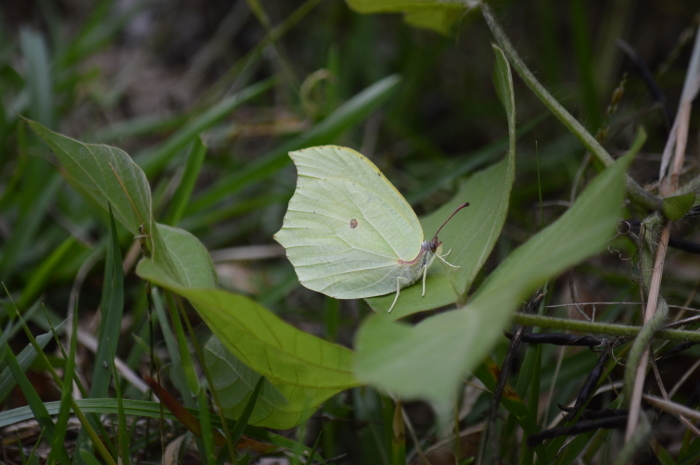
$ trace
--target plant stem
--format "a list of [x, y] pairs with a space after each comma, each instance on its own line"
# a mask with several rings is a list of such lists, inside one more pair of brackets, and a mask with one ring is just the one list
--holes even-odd
[[[586, 333], [595, 333], [623, 337], [635, 337], [641, 330], [642, 326], [632, 326], [616, 324], [557, 318], [527, 314], [515, 313], [513, 321], [517, 324], [545, 328], [565, 330]], [[687, 341], [700, 343], [700, 332], [680, 330], [667, 329], [658, 331], [654, 334], [654, 338], [680, 342]]]
[[[560, 121], [584, 146], [588, 151], [606, 167], [613, 164], [614, 160], [610, 155], [594, 137], [553, 97], [535, 77], [519, 56], [497, 21], [490, 6], [486, 3], [481, 3], [482, 13], [497, 42], [508, 58], [512, 66], [530, 89]], [[662, 200], [645, 190], [627, 174], [626, 179], [626, 187], [630, 201], [651, 211], [660, 209]]]

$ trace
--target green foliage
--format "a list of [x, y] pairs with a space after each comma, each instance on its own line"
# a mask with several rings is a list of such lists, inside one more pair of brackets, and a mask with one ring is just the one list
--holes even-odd
[[[137, 270], [140, 276], [188, 299], [223, 345], [238, 359], [257, 372], [267, 378], [286, 400], [285, 409], [300, 412], [294, 419], [284, 418], [284, 429], [292, 426], [330, 396], [344, 389], [357, 385], [352, 372], [352, 351], [298, 330], [280, 319], [268, 310], [246, 297], [219, 290], [190, 288], [181, 287], [169, 280], [149, 261], [143, 260]], [[272, 417], [268, 426], [280, 428], [278, 420]]]
[[[357, 338], [357, 370], [359, 379], [379, 385], [406, 398], [428, 398], [436, 407], [444, 422], [448, 421], [459, 381], [468, 371], [474, 369], [491, 348], [521, 300], [538, 285], [586, 257], [602, 249], [606, 240], [610, 237], [619, 216], [622, 193], [622, 181], [625, 170], [632, 158], [628, 156], [599, 176], [568, 211], [556, 222], [534, 237], [510, 256], [488, 279], [465, 307], [430, 318], [413, 328], [391, 322], [380, 316], [372, 317], [361, 328]], [[443, 383], [432, 383], [437, 376], [443, 379]], [[426, 376], [415, 378], [415, 369]]]
[[422, 28], [445, 34], [453, 32], [456, 24], [464, 14], [466, 10], [476, 7], [477, 1], [468, 1], [463, 3], [435, 0], [387, 0], [379, 2], [371, 0], [347, 0], [348, 5], [359, 13], [403, 13], [404, 22], [412, 26]]
[[[586, 388], [606, 386], [587, 408], [619, 408], [631, 399], [638, 363], [648, 352], [657, 361], [672, 404], [687, 402], [688, 391], [670, 387], [664, 357], [675, 340], [696, 341], [698, 324], [690, 320], [683, 329], [663, 329], [663, 317], [681, 318], [700, 301], [691, 253], [697, 241], [697, 166], [664, 160], [680, 185], [669, 197], [647, 174], [658, 172], [654, 155], [673, 145], [690, 160], [697, 123], [688, 113], [700, 61], [700, 44], [688, 54], [694, 30], [681, 31], [695, 10], [667, 15], [653, 51], [642, 47], [623, 61], [613, 39], [621, 37], [637, 48], [634, 31], [658, 26], [659, 10], [616, 4], [500, 3], [474, 1], [400, 0], [329, 2], [307, 0], [293, 10], [284, 2], [237, 2], [224, 10], [158, 12], [158, 6], [144, 0], [124, 9], [108, 0], [87, 6], [40, 4], [30, 21], [3, 7], [0, 30], [0, 275], [5, 292], [0, 298], [0, 428], [34, 420], [33, 434], [3, 438], [3, 453], [22, 463], [123, 463], [168, 460], [161, 446], [193, 450], [203, 463], [246, 463], [283, 450], [298, 463], [412, 463], [431, 454], [446, 434], [454, 463], [610, 463], [648, 452], [650, 424], [644, 419], [623, 448], [614, 433], [601, 429], [550, 439], [530, 448], [527, 441], [553, 423], [567, 428], [583, 421], [581, 411], [562, 421], [555, 405], [572, 405], [598, 358], [592, 351], [506, 341], [501, 332], [512, 323], [533, 326], [535, 335], [556, 331], [608, 337], [597, 349], [612, 351], [601, 378]], [[424, 297], [420, 283], [403, 290], [393, 311], [387, 314], [394, 293], [357, 302], [335, 301], [301, 287], [290, 264], [272, 244], [296, 180], [287, 152], [320, 144], [338, 144], [361, 150], [395, 184], [418, 214], [428, 239], [460, 203], [471, 202], [438, 235], [454, 268], [433, 265]], [[700, 453], [700, 439], [689, 434], [650, 449], [661, 463], [695, 464]], [[634, 301], [659, 294], [656, 316], [645, 323]], [[677, 117], [657, 109], [683, 85], [685, 100]], [[156, 19], [147, 40], [133, 39], [141, 13]], [[545, 284], [540, 307], [515, 312], [535, 288]], [[656, 71], [640, 71], [644, 61], [665, 48], [670, 55]], [[479, 452], [464, 448], [476, 424], [486, 424]], [[438, 414], [436, 421], [420, 413], [425, 405], [405, 402], [427, 400]], [[155, 403], [142, 376], [149, 372], [161, 401]], [[668, 246], [659, 243], [669, 222], [676, 222]], [[296, 428], [296, 441], [267, 430]], [[620, 363], [626, 364], [625, 388], [607, 389], [621, 379]], [[79, 423], [75, 449], [64, 441]], [[682, 371], [698, 351], [685, 351]], [[471, 386], [473, 378], [483, 382], [485, 393]], [[668, 249], [665, 267], [654, 261]], [[493, 400], [500, 381], [504, 395]], [[192, 22], [176, 23], [186, 12]]]
[[696, 196], [695, 192], [691, 192], [682, 195], [667, 197], [663, 199], [662, 207], [662, 211], [667, 218], [672, 221], [677, 221], [683, 218], [688, 213], [695, 203]]

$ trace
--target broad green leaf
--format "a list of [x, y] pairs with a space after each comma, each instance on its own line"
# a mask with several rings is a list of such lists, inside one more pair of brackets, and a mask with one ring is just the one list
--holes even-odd
[[[460, 204], [469, 201], [470, 206], [459, 212], [440, 232], [439, 238], [442, 242], [443, 253], [450, 252], [446, 259], [449, 263], [462, 267], [459, 269], [449, 269], [437, 260], [430, 269], [426, 285], [426, 294], [422, 296], [422, 281], [402, 290], [396, 305], [388, 317], [392, 319], [397, 319], [414, 313], [464, 301], [469, 287], [491, 252], [503, 226], [508, 209], [508, 203], [514, 175], [514, 152], [501, 162], [476, 174], [462, 184], [458, 192], [452, 200], [428, 216], [421, 218], [421, 225], [426, 235], [431, 237], [439, 227]], [[386, 313], [394, 298], [394, 294], [367, 299], [370, 306], [378, 313]]]
[[[509, 149], [506, 158], [497, 164], [476, 174], [462, 184], [458, 192], [451, 201], [420, 221], [425, 235], [432, 235], [461, 203], [470, 202], [470, 206], [456, 215], [440, 232], [439, 238], [442, 242], [443, 253], [450, 252], [446, 258], [448, 262], [461, 268], [454, 269], [442, 264], [432, 266], [426, 284], [426, 294], [422, 297], [422, 281], [401, 291], [396, 305], [388, 317], [394, 320], [420, 311], [429, 310], [456, 303], [464, 303], [470, 286], [494, 247], [506, 218], [515, 169], [515, 146], [516, 138], [514, 97], [510, 69], [502, 51], [495, 46], [496, 64], [494, 71], [494, 79], [498, 94], [507, 113], [509, 132]], [[377, 313], [386, 313], [393, 301], [393, 294], [366, 300]]]
[[191, 288], [216, 288], [218, 283], [215, 268], [209, 252], [201, 242], [193, 235], [185, 230], [162, 224], [156, 222], [156, 228], [163, 240], [166, 249], [169, 253], [172, 263], [175, 268], [173, 276], [179, 276], [181, 286]]
[[248, 367], [267, 378], [278, 389], [286, 385], [281, 391], [287, 398], [287, 402], [292, 405], [316, 406], [339, 391], [359, 385], [352, 372], [353, 352], [346, 348], [328, 342], [295, 328], [249, 298], [220, 290], [184, 288], [165, 274], [149, 260], [143, 259], [136, 268], [138, 275], [187, 299], [227, 350]]
[[360, 13], [403, 13], [405, 22], [412, 26], [435, 31], [444, 34], [452, 33], [455, 25], [466, 12], [476, 6], [478, 2], [474, 1], [458, 2], [451, 2], [435, 0], [347, 0], [348, 6]]
[[628, 154], [597, 177], [564, 215], [511, 254], [485, 282], [470, 303], [463, 308], [447, 312], [425, 320], [415, 327], [390, 321], [382, 315], [371, 316], [361, 327], [356, 338], [356, 374], [358, 379], [391, 391], [405, 399], [424, 398], [434, 403], [443, 427], [450, 418], [449, 413], [461, 378], [477, 366], [493, 347], [512, 314], [526, 296], [538, 285], [603, 248], [606, 240], [612, 235], [619, 216], [623, 198], [625, 170], [633, 157]]
[[[213, 383], [227, 418], [238, 419], [245, 407], [246, 398], [253, 390], [261, 375], [252, 370], [242, 363], [228, 351], [216, 337], [211, 337], [205, 347], [205, 362], [211, 374]], [[289, 384], [271, 382], [265, 378], [262, 389], [248, 424], [278, 429], [286, 429], [296, 426], [311, 415], [317, 408], [319, 404], [311, 404], [308, 399], [295, 394], [296, 387]]]
[[71, 182], [78, 186], [107, 212], [109, 203], [111, 203], [115, 219], [135, 235], [140, 234], [139, 227], [143, 225], [150, 226], [152, 217], [150, 188], [144, 173], [123, 150], [111, 146], [96, 144], [87, 144], [52, 131], [34, 121], [27, 120], [28, 124], [41, 139], [54, 151]]
[[174, 279], [182, 281], [185, 275], [180, 275], [178, 271], [188, 267], [181, 263], [177, 265], [173, 262], [153, 219], [150, 187], [144, 173], [123, 150], [110, 146], [98, 144], [87, 144], [49, 130], [37, 122], [26, 120], [35, 133], [52, 149], [59, 160], [69, 180], [93, 202], [107, 212], [110, 205], [115, 219], [134, 235], [142, 237], [147, 249], [161, 268], [171, 274]]

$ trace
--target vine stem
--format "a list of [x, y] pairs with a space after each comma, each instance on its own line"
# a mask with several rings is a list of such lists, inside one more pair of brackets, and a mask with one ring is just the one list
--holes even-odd
[[[634, 326], [558, 318], [527, 314], [516, 313], [513, 319], [514, 323], [521, 325], [580, 332], [583, 333], [593, 333], [619, 337], [634, 337], [638, 335], [643, 328], [642, 326]], [[700, 332], [668, 329], [662, 329], [654, 333], [654, 338], [665, 340], [682, 342], [687, 341], [700, 343]]]

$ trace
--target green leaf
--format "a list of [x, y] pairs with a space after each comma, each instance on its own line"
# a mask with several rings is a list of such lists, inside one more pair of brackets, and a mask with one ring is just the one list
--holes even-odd
[[[217, 392], [226, 417], [232, 419], [239, 419], [245, 407], [246, 396], [253, 391], [261, 375], [250, 369], [229, 352], [216, 337], [211, 337], [205, 347], [205, 362], [211, 374], [213, 387]], [[317, 406], [311, 404], [303, 397], [294, 395], [295, 386], [283, 383], [272, 383], [265, 378], [261, 392], [249, 420], [250, 424], [278, 429], [285, 429], [293, 427], [308, 418], [315, 410]]]
[[[451, 201], [421, 220], [424, 233], [431, 236], [459, 205], [470, 201], [470, 206], [455, 216], [441, 231], [439, 238], [442, 242], [443, 253], [450, 252], [446, 258], [449, 263], [461, 267], [456, 269], [438, 265], [432, 266], [426, 283], [426, 294], [422, 297], [422, 281], [401, 291], [399, 298], [389, 318], [396, 319], [421, 311], [429, 310], [456, 303], [464, 303], [470, 286], [491, 252], [499, 236], [507, 215], [510, 194], [514, 179], [516, 130], [515, 125], [515, 104], [509, 65], [501, 50], [494, 46], [496, 55], [495, 80], [498, 92], [507, 114], [509, 127], [509, 150], [506, 158], [497, 164], [474, 175], [462, 184], [458, 192]], [[394, 298], [394, 294], [367, 299], [368, 304], [378, 313], [386, 314]]]
[[287, 397], [287, 403], [311, 409], [338, 392], [358, 384], [352, 373], [353, 353], [348, 349], [328, 342], [299, 330], [280, 319], [274, 314], [247, 297], [220, 290], [183, 288], [149, 260], [143, 259], [136, 268], [138, 275], [189, 300], [208, 326], [229, 352], [251, 369], [264, 376]]
[[370, 383], [395, 393], [405, 399], [423, 398], [433, 402], [443, 426], [449, 421], [449, 413], [461, 378], [478, 365], [493, 347], [521, 300], [538, 285], [603, 248], [605, 241], [612, 235], [619, 216], [623, 197], [625, 169], [633, 158], [628, 154], [597, 177], [568, 211], [555, 222], [512, 253], [484, 283], [469, 304], [464, 307], [429, 318], [414, 327], [393, 322], [380, 315], [371, 317], [361, 326], [356, 339], [356, 374], [359, 380]]
[[404, 22], [415, 27], [432, 30], [442, 34], [450, 34], [453, 30], [455, 25], [468, 10], [472, 9], [476, 5], [470, 5], [469, 2], [461, 3], [432, 0], [347, 0], [348, 6], [360, 13], [404, 13]]
[[677, 221], [683, 218], [693, 206], [696, 198], [695, 192], [689, 192], [689, 193], [682, 195], [664, 198], [662, 204], [662, 211], [667, 218], [672, 221]]
[[69, 180], [86, 193], [106, 212], [111, 203], [115, 219], [135, 235], [140, 234], [139, 227], [143, 225], [149, 227], [152, 221], [150, 188], [144, 173], [123, 150], [111, 146], [96, 144], [87, 144], [52, 131], [34, 121], [26, 120], [35, 133], [52, 149], [64, 168]]
[[[84, 143], [49, 130], [37, 122], [26, 120], [29, 125], [44, 142], [51, 147], [61, 163], [69, 180], [93, 202], [100, 206], [106, 213], [110, 205], [115, 218], [134, 235], [142, 238], [154, 260], [162, 271], [170, 274], [171, 278], [185, 285], [195, 285], [199, 287], [214, 287], [216, 281], [211, 260], [201, 243], [188, 233], [178, 229], [156, 224], [153, 218], [150, 187], [143, 171], [124, 150], [105, 145]], [[170, 243], [167, 247], [165, 240], [160, 234], [166, 234]], [[171, 252], [178, 255], [171, 257]]]
[[156, 228], [171, 258], [174, 269], [170, 274], [179, 277], [179, 281], [182, 286], [192, 288], [216, 288], [218, 283], [215, 268], [209, 252], [197, 238], [186, 230], [156, 223]]

